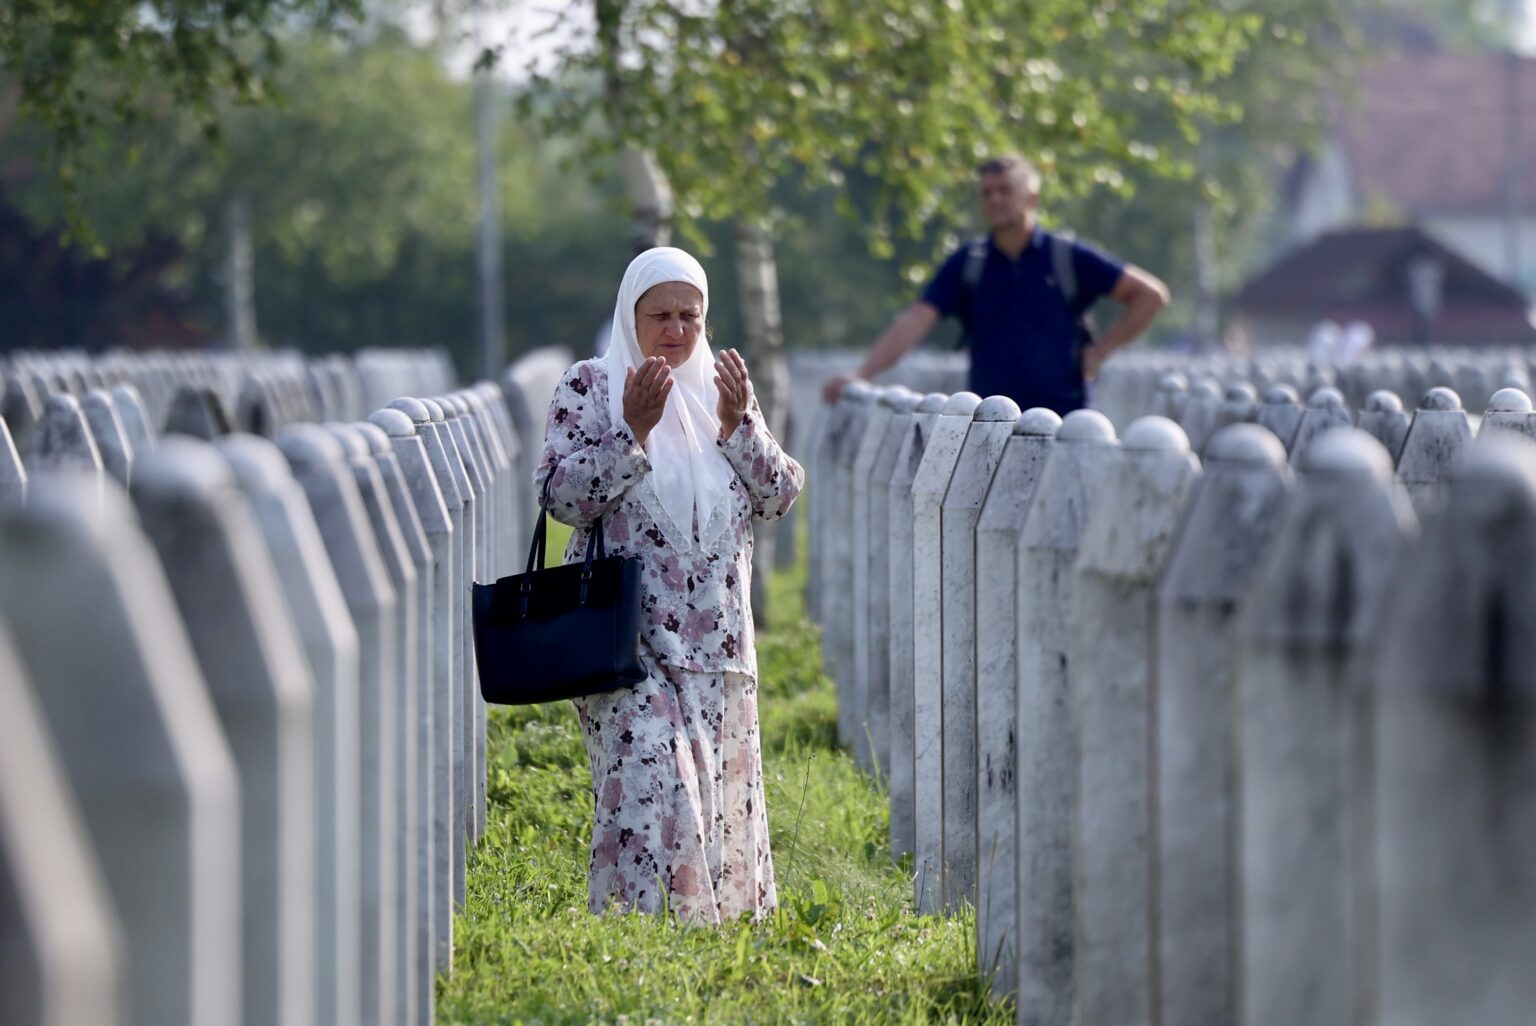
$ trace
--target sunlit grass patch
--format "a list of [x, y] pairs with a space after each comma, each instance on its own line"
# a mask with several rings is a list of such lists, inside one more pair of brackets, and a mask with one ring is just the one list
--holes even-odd
[[467, 906], [458, 921], [455, 973], [439, 982], [438, 1016], [443, 1024], [805, 1024], [1013, 1023], [1012, 1006], [988, 1000], [975, 975], [973, 918], [917, 916], [912, 908], [910, 877], [889, 858], [886, 795], [835, 746], [836, 693], [822, 672], [817, 628], [803, 615], [804, 566], [771, 582], [773, 628], [759, 636], [760, 689], [767, 796], [780, 900], [778, 912], [763, 924], [731, 923], [718, 930], [683, 927], [661, 916], [590, 916], [586, 910], [586, 863], [592, 811], [587, 760], [571, 705], [492, 710], [490, 733], [490, 809], [487, 836], [471, 858]]

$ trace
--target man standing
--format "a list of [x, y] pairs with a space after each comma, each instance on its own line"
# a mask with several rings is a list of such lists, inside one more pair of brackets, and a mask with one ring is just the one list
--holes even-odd
[[[1122, 263], [1091, 246], [1040, 228], [1036, 220], [1041, 177], [1031, 162], [1016, 154], [989, 160], [978, 168], [980, 200], [989, 235], [965, 244], [946, 259], [918, 301], [899, 314], [874, 345], [858, 372], [828, 380], [823, 394], [830, 403], [851, 380], [869, 378], [889, 368], [923, 340], [943, 315], [960, 319], [970, 355], [970, 389], [981, 395], [1007, 395], [1022, 408], [1047, 407], [1063, 415], [1088, 404], [1086, 382], [1092, 381], [1108, 355], [1141, 335], [1170, 299], [1166, 285], [1148, 271]], [[1084, 318], [1090, 307], [1105, 294], [1124, 306], [1118, 317], [1096, 338], [1090, 337]]]

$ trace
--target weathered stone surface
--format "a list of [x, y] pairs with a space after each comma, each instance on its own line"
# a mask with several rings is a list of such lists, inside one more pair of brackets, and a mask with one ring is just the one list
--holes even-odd
[[892, 851], [898, 855], [916, 852], [915, 791], [915, 719], [914, 686], [915, 625], [913, 539], [914, 533], [912, 488], [947, 397], [939, 393], [929, 393], [916, 406], [910, 431], [903, 439], [888, 486], [890, 537], [888, 572], [891, 599], [890, 628], [890, 714], [891, 748], [890, 777]]
[[986, 398], [976, 409], [941, 505], [942, 575], [942, 704], [944, 900], [949, 907], [977, 903], [977, 697], [982, 683], [978, 678], [976, 580], [981, 567], [977, 562], [976, 529], [993, 475], [1020, 414], [1017, 404], [1004, 396]]
[[25, 501], [28, 478], [26, 470], [5, 421], [0, 419], [0, 503]]
[[398, 796], [397, 718], [401, 716], [394, 628], [397, 599], [342, 443], [318, 425], [292, 425], [279, 432], [276, 441], [307, 497], [356, 628], [359, 642], [360, 774], [362, 789], [359, 803], [361, 860], [359, 865], [362, 1017], [364, 1024], [396, 1024], [394, 993], [398, 974], [396, 932], [400, 927], [397, 881]]
[[1305, 413], [1295, 389], [1288, 385], [1280, 384], [1272, 387], [1264, 393], [1263, 401], [1255, 417], [1255, 422], [1273, 433], [1289, 451], [1292, 446]]
[[123, 964], [122, 937], [98, 863], [63, 770], [52, 749], [49, 730], [5, 630], [0, 627], [0, 785], [0, 1022], [22, 1026], [117, 1026], [122, 1022]]
[[129, 485], [134, 452], [131, 441], [109, 394], [98, 389], [87, 393], [81, 401], [81, 407], [106, 471], [123, 486]]
[[1194, 382], [1177, 422], [1189, 440], [1191, 451], [1198, 453], [1215, 430], [1223, 403], [1221, 387], [1214, 381], [1207, 378]]
[[314, 1022], [315, 858], [313, 687], [279, 579], [249, 509], [227, 464], [205, 443], [189, 438], [167, 438], [138, 464], [131, 493], [147, 535], [157, 550], [237, 764], [240, 781], [243, 1023], [282, 1026]]
[[184, 386], [176, 391], [170, 404], [163, 430], [164, 434], [184, 434], [207, 441], [236, 430], [234, 417], [217, 391], [211, 388], [199, 388]]
[[1076, 908], [1077, 1012], [1081, 1026], [1127, 1026], [1153, 1023], [1151, 814], [1152, 810], [1151, 721], [1156, 577], [1171, 546], [1188, 496], [1201, 471], [1180, 428], [1165, 418], [1147, 417], [1132, 424], [1122, 439], [1122, 457], [1107, 473], [1102, 494], [1084, 528], [1072, 595], [1071, 661], [1080, 786], [1074, 851]]
[[1073, 839], [1078, 788], [1071, 645], [1074, 566], [1087, 519], [1095, 509], [1102, 480], [1119, 454], [1112, 425], [1095, 411], [1076, 411], [1064, 418], [1026, 514], [1018, 546], [1018, 637], [1032, 640], [1018, 649], [1017, 769], [1018, 821], [1018, 1021], [1021, 1026], [1055, 1026], [1072, 1020], [1074, 1004], [1075, 942]]
[[380, 470], [372, 456], [370, 443], [358, 425], [334, 423], [326, 427], [342, 443], [396, 598], [389, 656], [395, 664], [398, 706], [392, 742], [395, 748], [396, 832], [394, 837], [398, 928], [395, 935], [397, 975], [391, 982], [397, 1023], [413, 1022], [418, 999], [418, 981], [413, 971], [417, 958], [417, 932], [420, 921], [417, 865], [421, 787], [417, 710], [420, 697], [419, 658], [420, 589], [418, 575]]
[[[139, 1026], [188, 1026], [240, 1022], [240, 807], [235, 763], [162, 570], [119, 486], [108, 483], [104, 503], [96, 476], [40, 476], [26, 506], [0, 512], [0, 614], [11, 626], [12, 636], [79, 808], [123, 933], [128, 1023]], [[80, 644], [80, 623], [91, 624], [90, 644]]]
[[461, 462], [451, 459], [439, 421], [434, 421], [427, 403], [411, 398], [396, 399], [390, 407], [410, 416], [423, 443], [434, 478], [449, 514], [455, 546], [452, 575], [455, 588], [451, 643], [454, 648], [454, 672], [451, 756], [454, 788], [452, 856], [454, 902], [460, 905], [464, 902], [473, 764], [471, 753], [473, 722], [470, 703], [476, 698], [472, 629], [469, 622], [469, 601], [474, 562], [474, 534], [472, 522], [472, 498]]
[[414, 809], [410, 843], [413, 847], [415, 907], [413, 918], [416, 940], [410, 955], [415, 967], [414, 1021], [424, 1026], [433, 1020], [435, 963], [433, 862], [434, 858], [434, 729], [433, 683], [435, 640], [431, 610], [435, 592], [434, 559], [426, 533], [388, 435], [372, 422], [358, 422], [352, 426], [370, 445], [370, 455], [384, 483], [399, 530], [415, 571], [415, 698], [404, 726], [414, 735], [415, 769], [413, 775]]
[[1431, 511], [1442, 501], [1454, 466], [1473, 440], [1472, 431], [1458, 395], [1449, 388], [1437, 387], [1427, 392], [1413, 418], [1398, 461], [1396, 477], [1403, 484], [1420, 518]]
[[1391, 480], [1391, 460], [1379, 442], [1359, 430], [1334, 432], [1311, 446], [1270, 554], [1257, 574], [1242, 614], [1239, 692], [1237, 711], [1240, 797], [1241, 1021], [1256, 1026], [1362, 1021], [1368, 996], [1358, 967], [1368, 936], [1356, 874], [1371, 850], [1365, 820], [1360, 672], [1383, 613], [1396, 563], [1415, 527], [1411, 508]]
[[429, 549], [432, 593], [428, 636], [429, 664], [425, 693], [430, 699], [423, 726], [433, 735], [431, 747], [422, 751], [430, 758], [432, 849], [428, 871], [431, 883], [432, 950], [437, 971], [448, 971], [452, 965], [453, 841], [454, 764], [452, 747], [456, 681], [462, 673], [457, 636], [462, 630], [456, 625], [457, 597], [454, 574], [458, 549], [451, 515], [433, 470], [425, 442], [418, 436], [418, 425], [403, 411], [391, 408], [371, 413], [369, 421], [384, 431], [394, 452]]
[[359, 1021], [359, 902], [356, 869], [359, 858], [359, 770], [358, 637], [309, 505], [277, 446], [253, 435], [237, 434], [218, 439], [214, 446], [230, 466], [262, 533], [299, 635], [314, 687], [316, 792], [315, 811], [316, 860], [315, 881], [316, 1022], [355, 1026]]
[[1317, 390], [1311, 395], [1290, 447], [1290, 461], [1292, 466], [1298, 466], [1305, 451], [1314, 439], [1325, 432], [1339, 428], [1352, 426], [1351, 414], [1345, 404], [1343, 395], [1335, 388], [1325, 387]]
[[1408, 432], [1409, 419], [1397, 394], [1386, 390], [1378, 390], [1368, 395], [1357, 419], [1357, 427], [1373, 437], [1385, 447], [1395, 466]]
[[1178, 421], [1189, 394], [1189, 384], [1185, 375], [1175, 372], [1168, 372], [1159, 378], [1152, 413]]
[[1271, 546], [1290, 485], [1285, 449], [1273, 434], [1255, 425], [1234, 425], [1218, 432], [1207, 447], [1204, 469], [1164, 569], [1158, 591], [1154, 701], [1155, 802], [1156, 960], [1162, 1023], [1237, 1023], [1237, 957], [1241, 911], [1233, 902], [1237, 887], [1237, 808], [1232, 788], [1237, 772], [1234, 706], [1238, 670], [1237, 613], [1254, 573]]
[[1245, 423], [1253, 421], [1257, 415], [1259, 407], [1258, 394], [1254, 387], [1246, 382], [1236, 382], [1228, 385], [1225, 391], [1223, 401], [1218, 411], [1213, 430], [1212, 437], [1223, 428], [1233, 423]]
[[942, 621], [943, 575], [942, 503], [981, 397], [962, 392], [950, 396], [945, 402], [913, 482], [913, 614], [914, 792], [916, 855], [916, 902], [921, 912], [933, 912], [943, 907], [947, 896], [943, 888], [943, 814]]
[[853, 466], [866, 424], [877, 408], [875, 389], [856, 381], [845, 390], [835, 406], [830, 439], [828, 504], [823, 508], [829, 517], [822, 533], [826, 542], [822, 603], [829, 668], [838, 687], [839, 703], [838, 731], [840, 743], [853, 748], [862, 729], [857, 718], [861, 713], [854, 684], [854, 609], [851, 585], [853, 573], [853, 535], [864, 527], [853, 520]]
[[49, 470], [68, 470], [91, 473], [99, 477], [105, 473], [104, 465], [80, 404], [71, 394], [53, 394], [47, 398], [42, 419], [35, 430], [28, 459], [28, 469], [34, 473]]
[[1489, 401], [1489, 405], [1482, 419], [1478, 434], [1479, 439], [1492, 436], [1502, 431], [1515, 434], [1536, 441], [1536, 415], [1532, 411], [1532, 401], [1526, 393], [1516, 388], [1507, 387], [1495, 392]]
[[1018, 674], [1017, 553], [1026, 513], [1062, 419], [1049, 409], [1035, 408], [1024, 412], [1014, 424], [989, 487], [976, 527], [976, 564], [982, 570], [975, 577], [977, 678], [976, 723], [977, 948], [983, 977], [990, 976], [994, 994], [1009, 995], [1016, 989], [1017, 857], [1016, 723]]
[[1378, 1022], [1415, 1026], [1457, 1022], [1512, 1026], [1529, 1022], [1536, 993], [1536, 748], [1536, 635], [1525, 626], [1536, 618], [1536, 449], [1523, 439], [1494, 437], [1479, 445], [1460, 470], [1443, 510], [1429, 517], [1423, 540], [1393, 590], [1374, 688], [1375, 866], [1380, 907]]
[[891, 772], [890, 708], [891, 640], [890, 544], [892, 528], [891, 519], [890, 481], [904, 440], [910, 432], [921, 396], [901, 388], [887, 395], [893, 410], [869, 475], [869, 536], [876, 541], [867, 546], [868, 616], [869, 626], [867, 715], [873, 758], [882, 777], [889, 780]]

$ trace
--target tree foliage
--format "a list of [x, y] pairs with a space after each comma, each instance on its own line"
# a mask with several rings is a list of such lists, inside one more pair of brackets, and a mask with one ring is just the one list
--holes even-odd
[[[890, 255], [899, 239], [918, 239], [936, 223], [957, 221], [969, 208], [968, 186], [974, 164], [985, 155], [1022, 148], [1030, 151], [1057, 189], [1079, 196], [1096, 185], [1121, 189], [1134, 174], [1190, 176], [1201, 126], [1232, 122], [1242, 113], [1222, 91], [1241, 57], [1266, 28], [1262, 12], [1211, 0], [1038, 0], [1024, 5], [1012, 0], [887, 0], [730, 0], [691, 9], [664, 0], [596, 0], [596, 33], [609, 33], [609, 46], [575, 32], [560, 51], [556, 80], [602, 80], [619, 85], [606, 91], [569, 91], [546, 119], [546, 128], [595, 125], [584, 141], [595, 152], [625, 143], [652, 149], [681, 199], [684, 219], [721, 219], [773, 208], [774, 185], [793, 173], [810, 186], [841, 190], [844, 212], [861, 223], [877, 254]], [[1155, 141], [1144, 132], [1146, 109], [1156, 109], [1175, 134]], [[875, 185], [864, 205], [855, 205], [845, 185], [855, 175]]]
[[217, 135], [221, 103], [262, 101], [268, 94], [270, 75], [280, 56], [279, 35], [300, 26], [323, 27], [337, 24], [360, 12], [361, 0], [8, 0], [0, 6], [0, 63], [20, 114], [45, 128], [52, 146], [51, 161], [60, 186], [67, 190], [80, 169], [80, 152], [92, 128], [137, 118], [165, 101], [196, 116], [199, 130], [210, 136]]

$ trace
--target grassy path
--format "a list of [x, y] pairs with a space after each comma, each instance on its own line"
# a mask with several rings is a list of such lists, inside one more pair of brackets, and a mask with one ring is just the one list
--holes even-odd
[[914, 915], [909, 878], [888, 856], [886, 797], [835, 745], [835, 693], [823, 675], [816, 629], [804, 616], [800, 575], [783, 575], [773, 583], [774, 629], [759, 637], [761, 699], [768, 802], [781, 905], [776, 917], [764, 924], [734, 923], [718, 930], [685, 928], [663, 918], [636, 916], [593, 917], [585, 911], [587, 847], [591, 825], [590, 775], [574, 711], [569, 704], [492, 711], [490, 727], [490, 810], [487, 836], [472, 858], [452, 977], [438, 981], [438, 1019], [441, 1024], [603, 1024], [613, 1026], [668, 1024], [1012, 1024], [1012, 1006], [988, 1001], [974, 980], [973, 919]]

